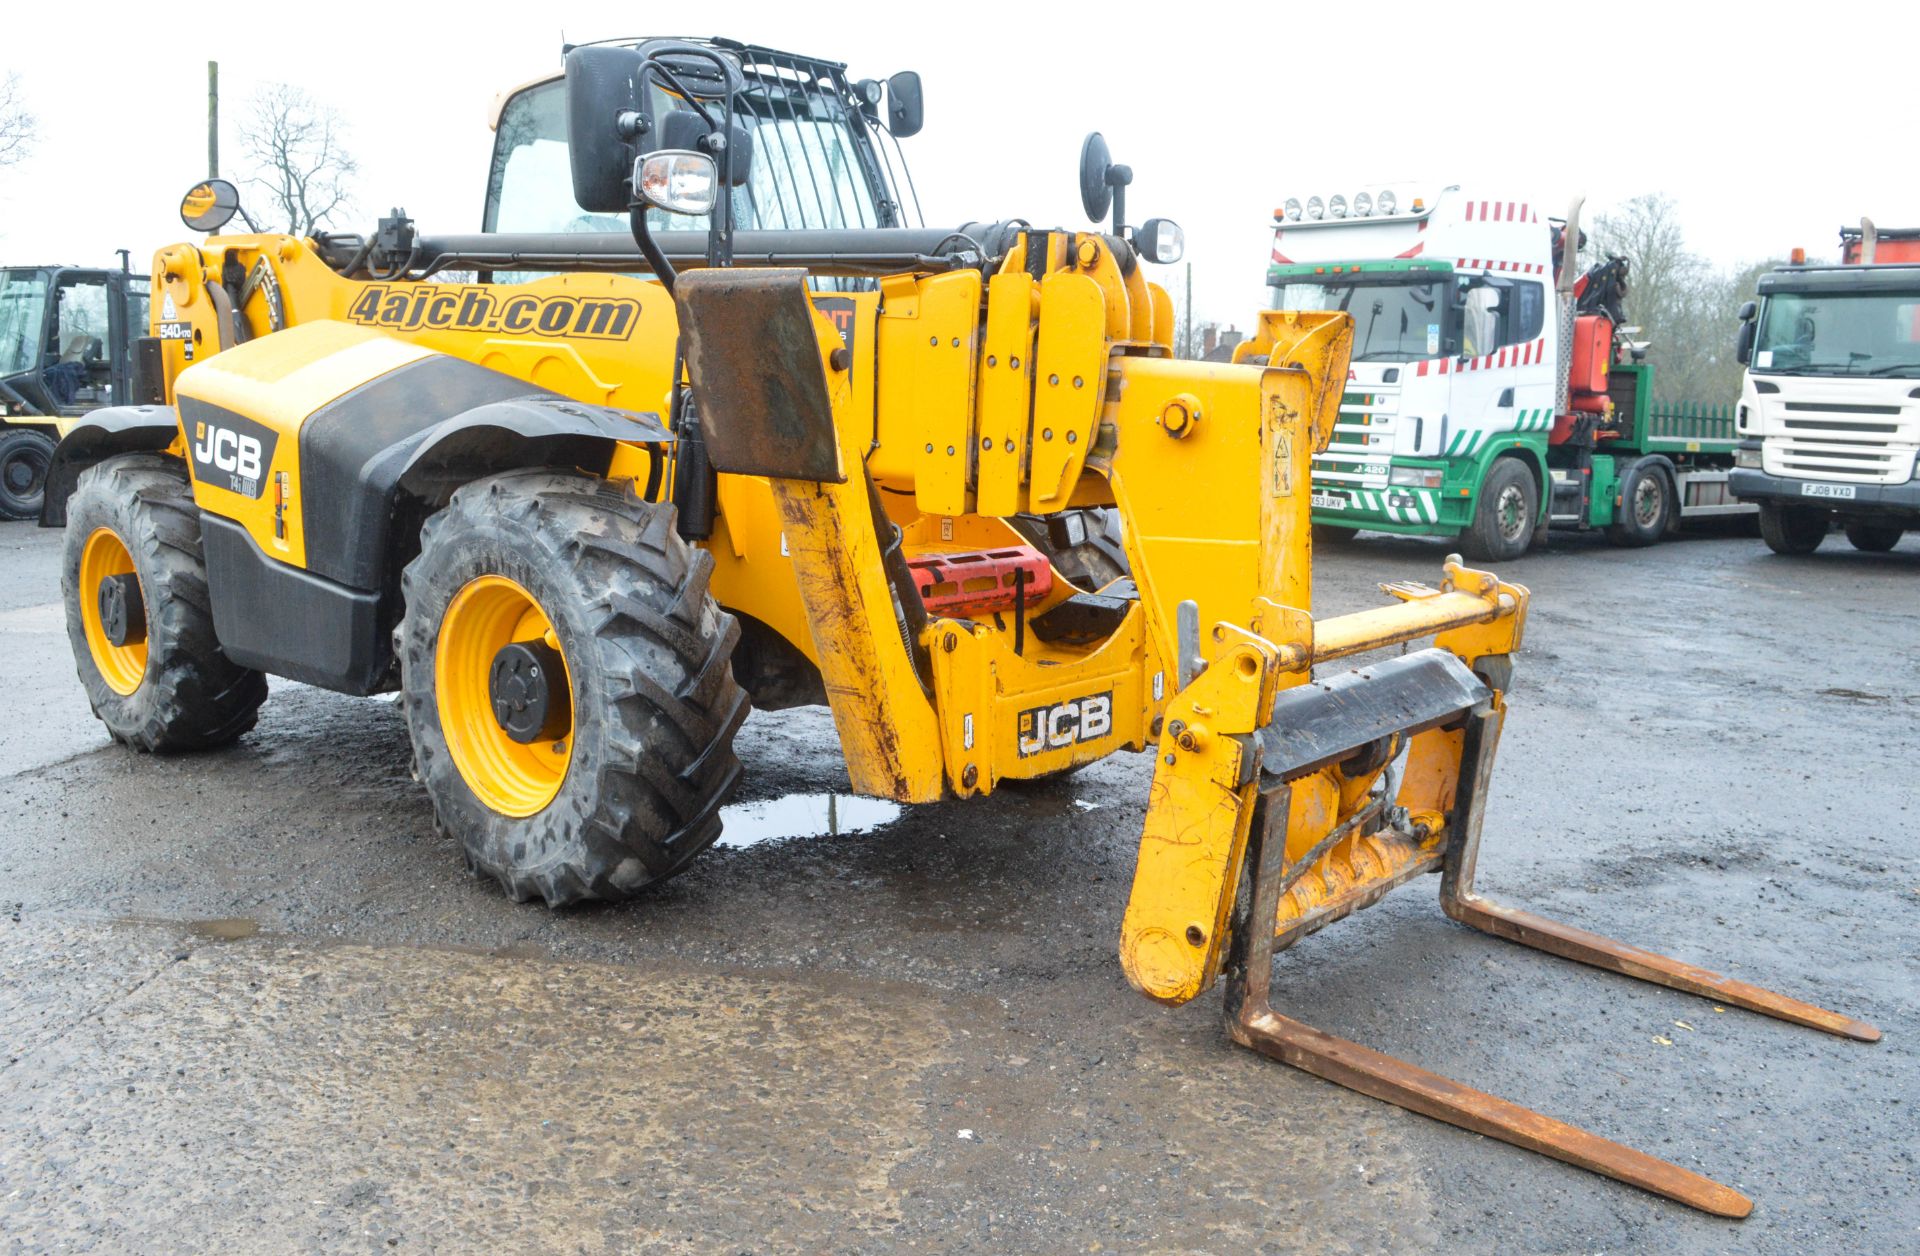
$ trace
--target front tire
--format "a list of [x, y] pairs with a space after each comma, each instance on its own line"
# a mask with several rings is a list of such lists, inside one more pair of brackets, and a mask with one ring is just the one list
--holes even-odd
[[47, 476], [56, 442], [44, 432], [33, 428], [0, 428], [0, 519], [11, 520], [38, 519], [41, 509]]
[[235, 664], [223, 654], [215, 634], [201, 542], [200, 518], [183, 468], [177, 462], [149, 453], [115, 457], [82, 471], [68, 502], [61, 582], [69, 633], [79, 675], [93, 710], [115, 740], [147, 752], [190, 751], [225, 745], [252, 728], [268, 692], [264, 674]]
[[[566, 473], [518, 472], [466, 484], [423, 528], [421, 552], [403, 575], [406, 613], [397, 632], [405, 710], [417, 769], [441, 827], [460, 842], [472, 867], [497, 879], [517, 901], [538, 897], [550, 905], [625, 898], [685, 868], [720, 832], [719, 808], [741, 775], [731, 742], [749, 706], [730, 669], [739, 624], [719, 609], [707, 589], [713, 559], [678, 536], [673, 507], [636, 500], [624, 487]], [[518, 665], [539, 689], [502, 690], [501, 667]], [[524, 699], [538, 709], [530, 716], [512, 705]], [[538, 679], [542, 659], [554, 685]]]
[[1616, 546], [1640, 548], [1650, 546], [1662, 539], [1673, 521], [1674, 501], [1671, 483], [1657, 464], [1643, 461], [1631, 464], [1620, 485], [1621, 503], [1615, 521], [1606, 527], [1607, 539]]
[[1540, 514], [1539, 496], [1532, 475], [1524, 465], [1514, 458], [1501, 458], [1492, 465], [1483, 482], [1473, 521], [1461, 536], [1462, 549], [1468, 558], [1484, 562], [1504, 562], [1520, 557], [1530, 547]]
[[1774, 502], [1762, 502], [1759, 507], [1759, 520], [1761, 536], [1769, 548], [1778, 555], [1808, 555], [1818, 549], [1830, 529], [1831, 519], [1829, 512], [1818, 508], [1782, 505]]
[[1858, 520], [1845, 523], [1844, 531], [1849, 542], [1856, 550], [1872, 553], [1888, 552], [1898, 545], [1906, 530], [1901, 524]]

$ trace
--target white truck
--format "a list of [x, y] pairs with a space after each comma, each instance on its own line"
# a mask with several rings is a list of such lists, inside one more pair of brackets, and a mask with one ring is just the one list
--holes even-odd
[[1843, 228], [1840, 264], [1806, 265], [1803, 250], [1795, 250], [1794, 263], [1761, 277], [1756, 300], [1742, 306], [1736, 354], [1747, 368], [1736, 420], [1740, 437], [1732, 486], [1737, 497], [1758, 503], [1764, 541], [1778, 554], [1806, 554], [1819, 547], [1837, 521], [1856, 550], [1890, 551], [1909, 529], [1920, 528], [1920, 480], [1915, 477], [1916, 452], [1920, 450], [1920, 229], [1877, 231], [1869, 219], [1858, 228]]
[[1602, 530], [1619, 545], [1651, 545], [1684, 517], [1752, 510], [1733, 502], [1727, 484], [1733, 453], [1732, 406], [1659, 407], [1652, 403], [1652, 370], [1624, 327], [1625, 263], [1607, 258], [1582, 275], [1577, 261], [1578, 201], [1563, 221], [1549, 218], [1536, 202], [1450, 187], [1426, 188], [1402, 184], [1354, 194], [1288, 199], [1277, 212], [1268, 277], [1271, 309], [1345, 309], [1355, 320], [1353, 363], [1341, 416], [1329, 446], [1313, 465], [1315, 527], [1458, 537], [1465, 553], [1482, 562], [1517, 558], [1553, 527]]

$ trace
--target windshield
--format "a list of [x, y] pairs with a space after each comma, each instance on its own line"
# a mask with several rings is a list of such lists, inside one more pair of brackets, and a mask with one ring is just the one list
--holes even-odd
[[1873, 292], [1773, 293], [1766, 298], [1756, 338], [1753, 367], [1757, 371], [1794, 374], [1920, 376], [1920, 291], [1877, 291]]
[[[868, 124], [833, 80], [818, 78], [803, 82], [799, 69], [748, 68], [748, 89], [735, 100], [734, 123], [751, 134], [753, 156], [747, 183], [733, 191], [735, 225], [739, 230], [841, 229], [904, 225], [900, 199], [891, 186], [894, 174], [905, 169], [878, 141], [879, 129]], [[502, 109], [485, 208], [484, 229], [489, 232], [628, 232], [627, 215], [586, 213], [573, 201], [568, 156], [564, 80], [556, 80], [521, 91]], [[707, 231], [707, 218], [650, 212], [649, 223], [662, 231]], [[656, 113], [686, 106], [655, 89]]]
[[1440, 357], [1450, 284], [1448, 276], [1429, 274], [1415, 281], [1397, 277], [1382, 281], [1366, 275], [1358, 282], [1329, 282], [1317, 275], [1314, 282], [1298, 281], [1273, 285], [1270, 290], [1271, 309], [1348, 312], [1355, 319], [1352, 360], [1405, 362]]
[[8, 270], [0, 273], [0, 375], [11, 375], [36, 368], [45, 347], [39, 342], [43, 332], [43, 318], [48, 282], [45, 272], [34, 270]]

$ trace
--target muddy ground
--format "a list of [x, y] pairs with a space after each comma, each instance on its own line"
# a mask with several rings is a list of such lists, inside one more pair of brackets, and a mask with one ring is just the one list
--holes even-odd
[[[1508, 569], [1536, 595], [1479, 864], [1491, 895], [1866, 1017], [1887, 1033], [1867, 1047], [1524, 951], [1447, 922], [1426, 878], [1279, 958], [1274, 1002], [1307, 1022], [1564, 1117], [1734, 1185], [1758, 1200], [1750, 1221], [1726, 1222], [1380, 1104], [1229, 1046], [1217, 997], [1169, 1011], [1131, 994], [1113, 956], [1151, 763], [1112, 759], [1058, 787], [905, 811], [837, 805], [841, 836], [750, 839], [825, 826], [825, 804], [768, 800], [831, 793], [846, 782], [825, 712], [754, 716], [740, 740], [748, 768], [733, 845], [631, 906], [561, 912], [510, 903], [434, 833], [394, 706], [277, 683], [257, 731], [222, 753], [156, 760], [107, 745], [76, 683], [57, 604], [57, 535], [0, 527], [0, 624], [12, 699], [0, 727], [0, 1250], [1010, 1250], [1682, 1252], [1920, 1249], [1920, 1073], [1920, 616], [1920, 535], [1887, 556], [1854, 554], [1839, 537], [1810, 559], [1775, 558], [1757, 540], [1725, 535], [1632, 552], [1569, 536]], [[1322, 612], [1375, 604], [1375, 580], [1436, 576], [1442, 544], [1373, 537], [1321, 553]]]

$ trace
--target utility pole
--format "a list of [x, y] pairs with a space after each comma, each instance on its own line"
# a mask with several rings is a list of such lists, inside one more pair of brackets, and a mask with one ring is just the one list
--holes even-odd
[[210, 59], [207, 64], [208, 77], [207, 123], [208, 178], [217, 178], [219, 174], [218, 112], [218, 62]]

